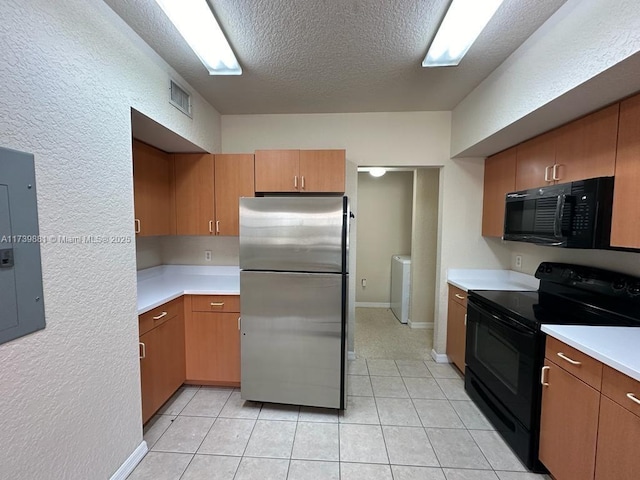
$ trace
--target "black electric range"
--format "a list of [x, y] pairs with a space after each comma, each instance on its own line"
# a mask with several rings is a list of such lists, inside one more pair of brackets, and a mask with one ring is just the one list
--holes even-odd
[[640, 326], [640, 278], [605, 270], [582, 266], [557, 263], [543, 262], [534, 275], [541, 280], [538, 291], [493, 291], [473, 290], [469, 292], [467, 307], [466, 358], [465, 388], [470, 396], [528, 468], [540, 472], [546, 471], [538, 459], [541, 389], [539, 380], [544, 358], [545, 334], [540, 331], [543, 324], [560, 324], [626, 326]]

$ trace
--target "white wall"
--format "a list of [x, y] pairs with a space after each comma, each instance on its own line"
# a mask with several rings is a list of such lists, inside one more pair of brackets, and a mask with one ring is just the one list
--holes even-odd
[[[413, 206], [413, 171], [389, 171], [384, 176], [376, 178], [365, 172], [358, 173], [358, 215], [356, 221], [358, 237], [356, 275], [356, 302], [388, 307], [390, 302], [391, 266], [391, 257], [396, 254], [411, 255], [412, 214]], [[362, 278], [366, 278], [366, 287], [362, 286]]]
[[[451, 156], [467, 152], [477, 155], [491, 154], [559, 125], [640, 89], [638, 77], [639, 60], [633, 57], [640, 49], [640, 2], [633, 0], [569, 0], [536, 32], [453, 110]], [[480, 149], [476, 146], [483, 143], [488, 144]]]
[[[263, 115], [223, 115], [222, 120], [222, 151], [230, 153], [252, 152], [256, 149], [281, 148], [345, 148], [348, 160], [357, 165], [376, 166], [441, 166], [439, 181], [438, 239], [434, 347], [438, 353], [444, 353], [446, 344], [446, 310], [447, 294], [446, 273], [448, 268], [507, 268], [509, 261], [509, 252], [499, 244], [480, 236], [482, 201], [483, 163], [482, 159], [458, 161], [450, 159], [450, 112], [399, 112], [393, 113]], [[355, 279], [352, 275], [352, 292], [355, 287]], [[355, 327], [351, 323], [350, 333]], [[350, 351], [354, 347], [350, 341]]]
[[[100, 0], [32, 1], [0, 1], [2, 23], [0, 74], [2, 85], [0, 92], [0, 145], [35, 154], [40, 235], [119, 235], [133, 237], [133, 213], [130, 107], [135, 108], [210, 152], [220, 149], [219, 114], [196, 94], [193, 121], [167, 103], [169, 67]], [[42, 257], [46, 329], [0, 346], [0, 445], [0, 477], [10, 479], [66, 478], [71, 479], [108, 479], [142, 442], [139, 376], [135, 249], [133, 242], [125, 245], [42, 244]]]

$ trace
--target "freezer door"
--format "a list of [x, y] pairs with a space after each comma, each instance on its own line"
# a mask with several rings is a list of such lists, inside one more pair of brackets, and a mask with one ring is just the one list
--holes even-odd
[[258, 198], [240, 198], [240, 268], [246, 270], [290, 271], [301, 272], [346, 272], [345, 251], [347, 246], [345, 237], [346, 197], [258, 197]]
[[343, 371], [343, 282], [346, 276], [338, 274], [283, 273], [271, 272], [252, 272], [242, 271], [240, 276], [241, 300], [241, 394], [243, 399], [257, 401], [334, 408], [343, 408], [343, 402], [341, 386]]

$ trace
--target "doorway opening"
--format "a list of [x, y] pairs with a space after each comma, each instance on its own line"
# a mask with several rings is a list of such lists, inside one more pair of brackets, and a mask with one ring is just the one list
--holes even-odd
[[[357, 196], [358, 214], [356, 246], [356, 284], [355, 353], [357, 357], [402, 360], [431, 360], [434, 315], [438, 228], [438, 209], [440, 168], [434, 167], [384, 167], [385, 174], [376, 177], [370, 173], [371, 167], [358, 167]], [[408, 281], [402, 282], [402, 277], [391, 274], [408, 270], [397, 266], [410, 258]], [[408, 305], [402, 305], [403, 298]]]

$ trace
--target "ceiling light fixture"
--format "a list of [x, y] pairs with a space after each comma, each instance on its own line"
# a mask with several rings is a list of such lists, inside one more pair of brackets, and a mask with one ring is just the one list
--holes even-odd
[[504, 0], [453, 0], [422, 63], [423, 67], [457, 66]]
[[378, 167], [374, 167], [369, 170], [370, 175], [374, 177], [379, 177], [383, 176], [386, 172], [385, 168]]
[[206, 0], [155, 0], [208, 70], [210, 75], [242, 75], [242, 70], [227, 40]]

